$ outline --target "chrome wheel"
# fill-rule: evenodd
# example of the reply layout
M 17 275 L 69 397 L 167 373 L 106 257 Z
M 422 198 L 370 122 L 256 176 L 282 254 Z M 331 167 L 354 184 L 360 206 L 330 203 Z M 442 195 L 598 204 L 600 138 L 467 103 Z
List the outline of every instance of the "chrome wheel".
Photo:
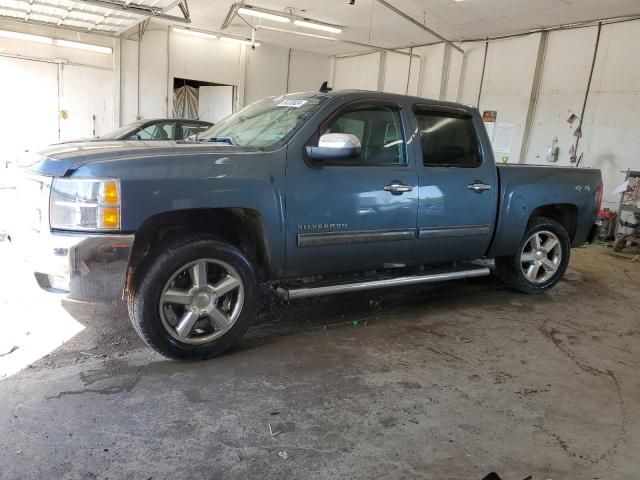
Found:
M 540 231 L 533 234 L 525 244 L 520 256 L 521 266 L 522 271 L 528 281 L 534 284 L 541 284 L 550 280 L 556 273 L 560 267 L 562 259 L 562 247 L 559 238 L 553 233 L 549 231 Z
M 172 275 L 162 291 L 159 308 L 162 325 L 172 337 L 182 342 L 192 344 L 202 344 L 211 342 L 219 338 L 229 331 L 240 315 L 244 301 L 244 289 L 240 275 L 231 265 L 216 259 L 200 259 L 184 266 Z

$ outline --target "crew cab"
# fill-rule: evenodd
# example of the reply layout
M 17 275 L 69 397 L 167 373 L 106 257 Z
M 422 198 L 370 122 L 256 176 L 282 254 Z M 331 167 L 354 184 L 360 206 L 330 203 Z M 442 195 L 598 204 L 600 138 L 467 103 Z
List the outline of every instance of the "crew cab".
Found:
M 526 293 L 540 293 L 558 284 L 568 265 L 571 248 L 592 240 L 603 191 L 601 173 L 594 169 L 496 165 L 488 136 L 476 108 L 421 98 L 367 91 L 332 91 L 324 90 L 263 99 L 224 119 L 198 136 L 198 142 L 106 142 L 57 146 L 40 152 L 34 159 L 26 184 L 34 244 L 29 242 L 36 280 L 44 289 L 66 293 L 78 300 L 103 301 L 126 299 L 133 327 L 150 347 L 170 358 L 203 358 L 218 355 L 234 344 L 253 322 L 260 296 L 272 294 L 288 299 L 489 275 L 493 269 L 507 285 Z

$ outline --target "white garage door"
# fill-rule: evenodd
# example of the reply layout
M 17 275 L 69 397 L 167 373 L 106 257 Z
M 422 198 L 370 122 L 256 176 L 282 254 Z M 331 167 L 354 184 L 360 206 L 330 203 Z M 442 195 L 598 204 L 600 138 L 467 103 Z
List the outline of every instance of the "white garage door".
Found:
M 113 72 L 109 70 L 80 66 L 62 65 L 60 81 L 60 108 L 65 114 L 65 118 L 60 119 L 60 140 L 64 141 L 99 136 L 113 129 Z
M 0 56 L 0 104 L 2 111 L 0 118 L 0 129 L 2 141 L 0 148 L 0 162 L 17 162 L 20 154 L 26 150 L 35 150 L 56 142 L 74 139 L 89 138 L 106 133 L 114 128 L 113 117 L 113 70 L 73 65 L 60 65 L 49 62 Z
M 0 118 L 0 129 L 2 141 L 0 152 L 2 162 L 16 162 L 20 153 L 24 150 L 44 146 L 58 141 L 58 65 L 50 63 L 4 57 L 0 57 L 0 104 L 2 111 Z

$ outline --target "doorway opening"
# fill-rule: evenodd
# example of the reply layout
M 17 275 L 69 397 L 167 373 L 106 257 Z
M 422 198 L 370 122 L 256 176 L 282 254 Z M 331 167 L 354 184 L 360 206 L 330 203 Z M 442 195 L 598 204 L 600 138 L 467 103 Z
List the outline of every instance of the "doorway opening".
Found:
M 195 119 L 207 121 L 215 123 L 233 113 L 234 86 L 181 78 L 174 78 L 174 85 L 173 118 Z

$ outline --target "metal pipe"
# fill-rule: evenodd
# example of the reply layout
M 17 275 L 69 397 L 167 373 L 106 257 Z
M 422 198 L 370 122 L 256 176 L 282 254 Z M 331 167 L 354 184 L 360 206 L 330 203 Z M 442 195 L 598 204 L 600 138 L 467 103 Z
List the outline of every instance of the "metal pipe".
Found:
M 425 31 L 431 35 L 435 37 L 449 45 L 458 51 L 464 54 L 464 50 L 452 42 L 428 27 L 427 27 L 410 16 L 389 3 L 385 0 L 376 0 L 376 1 L 411 23 Z
M 343 43 L 372 49 L 373 50 L 367 53 L 372 53 L 376 51 L 382 51 L 404 55 L 420 57 L 417 55 L 394 49 L 349 40 L 305 32 L 301 32 L 263 25 L 258 24 L 253 28 L 264 30 L 290 34 L 312 38 L 322 39 L 339 43 Z
M 482 71 L 480 81 L 480 83 L 476 107 L 479 109 L 480 108 L 480 104 L 484 82 L 485 75 L 486 71 L 486 65 L 488 53 L 489 42 L 487 40 L 485 43 L 485 47 L 484 51 Z
M 587 105 L 591 89 L 592 82 L 599 50 L 602 31 L 602 23 L 599 22 L 596 37 L 596 39 L 590 72 L 586 88 L 584 100 L 582 107 L 578 126 L 576 130 L 581 134 L 576 136 L 575 149 L 574 155 L 578 156 L 578 149 L 580 144 L 580 140 L 583 135 L 582 128 Z M 579 160 L 575 165 L 579 167 Z
M 407 276 L 389 279 L 377 280 L 347 284 L 316 287 L 288 290 L 280 286 L 276 290 L 277 295 L 286 300 L 320 296 L 360 291 L 426 283 L 432 283 L 451 280 L 486 276 L 490 274 L 490 269 L 485 267 L 475 269 L 415 276 Z

